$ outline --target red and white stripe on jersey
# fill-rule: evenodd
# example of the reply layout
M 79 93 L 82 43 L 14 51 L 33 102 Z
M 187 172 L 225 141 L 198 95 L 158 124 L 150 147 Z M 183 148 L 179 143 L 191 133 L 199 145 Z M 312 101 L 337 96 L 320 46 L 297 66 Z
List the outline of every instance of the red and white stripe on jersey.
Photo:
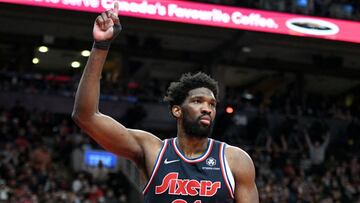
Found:
M 164 144 L 161 150 L 160 151 L 160 152 L 154 165 L 154 167 L 151 174 L 150 178 L 148 182 L 144 188 L 143 192 L 141 193 L 145 194 L 147 191 L 154 177 L 155 176 L 158 169 L 161 163 L 161 161 L 168 145 L 168 140 L 166 140 L 168 139 L 164 140 Z
M 207 150 L 201 157 L 194 159 L 190 159 L 186 158 L 178 148 L 176 141 L 178 139 L 176 138 L 173 139 L 173 144 L 175 151 L 180 158 L 184 161 L 188 163 L 195 163 L 203 161 L 208 157 L 212 150 L 214 144 L 214 140 L 209 138 L 209 142 L 210 142 Z
M 234 192 L 235 184 L 234 177 L 231 171 L 225 156 L 225 150 L 226 146 L 225 143 L 221 143 L 219 156 L 221 165 L 221 169 L 223 177 L 230 194 L 233 199 L 234 197 Z

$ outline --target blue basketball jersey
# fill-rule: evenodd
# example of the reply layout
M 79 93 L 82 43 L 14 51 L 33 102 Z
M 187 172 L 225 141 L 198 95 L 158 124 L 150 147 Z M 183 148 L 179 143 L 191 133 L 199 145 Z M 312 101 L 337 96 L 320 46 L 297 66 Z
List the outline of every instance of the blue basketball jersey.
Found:
M 186 158 L 177 145 L 177 138 L 165 140 L 159 154 L 148 182 L 143 191 L 145 203 L 234 203 L 234 179 L 224 155 L 225 143 L 209 139 L 207 149 L 203 155 L 195 159 Z

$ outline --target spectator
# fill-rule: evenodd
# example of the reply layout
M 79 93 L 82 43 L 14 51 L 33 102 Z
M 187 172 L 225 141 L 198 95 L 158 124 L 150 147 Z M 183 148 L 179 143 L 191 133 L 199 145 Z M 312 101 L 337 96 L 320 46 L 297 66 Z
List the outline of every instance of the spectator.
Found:
M 309 136 L 306 130 L 304 133 L 307 144 L 309 148 L 309 152 L 312 165 L 314 171 L 318 174 L 323 174 L 323 163 L 325 159 L 325 155 L 330 139 L 330 133 L 328 132 L 326 133 L 326 137 L 324 142 L 321 145 L 320 143 L 317 139 L 314 144 L 309 137 Z
M 97 166 L 95 167 L 90 168 L 89 170 L 93 178 L 94 182 L 99 184 L 104 183 L 107 181 L 108 177 L 109 170 L 105 167 L 104 166 L 103 162 L 100 160 Z
M 107 190 L 104 201 L 106 202 L 104 203 L 118 203 L 118 202 L 114 194 L 114 191 L 110 189 L 108 190 Z
M 51 162 L 52 162 L 50 153 L 47 148 L 43 145 L 42 145 L 36 149 L 32 152 L 31 157 L 32 165 L 35 170 L 42 171 L 46 171 L 51 166 Z
M 6 184 L 5 180 L 4 180 L 0 178 L 0 203 L 3 203 L 8 202 L 10 193 L 11 192 L 9 187 Z

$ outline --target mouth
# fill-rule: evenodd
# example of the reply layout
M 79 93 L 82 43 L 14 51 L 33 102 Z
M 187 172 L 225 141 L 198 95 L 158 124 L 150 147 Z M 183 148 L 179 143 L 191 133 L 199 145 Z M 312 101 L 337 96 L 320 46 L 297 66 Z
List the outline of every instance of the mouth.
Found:
M 209 126 L 211 125 L 211 117 L 209 116 L 201 116 L 199 120 L 202 125 Z

